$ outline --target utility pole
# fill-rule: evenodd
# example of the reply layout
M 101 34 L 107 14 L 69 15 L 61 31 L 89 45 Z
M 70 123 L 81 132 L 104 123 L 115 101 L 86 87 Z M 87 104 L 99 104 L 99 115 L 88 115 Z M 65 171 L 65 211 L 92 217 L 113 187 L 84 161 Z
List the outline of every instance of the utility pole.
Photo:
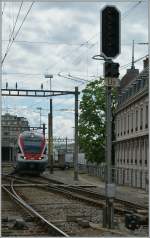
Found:
M 115 7 L 111 6 L 106 6 L 102 12 L 102 45 L 101 47 L 105 62 L 104 65 L 104 73 L 106 89 L 106 171 L 105 186 L 106 202 L 106 206 L 104 210 L 103 225 L 109 228 L 114 228 L 114 205 L 115 189 L 115 185 L 112 180 L 112 103 L 111 88 L 118 86 L 119 64 L 112 61 L 112 58 L 116 57 L 120 52 L 120 26 L 119 28 L 120 20 L 120 13 Z
M 45 139 L 45 123 L 43 123 L 43 133 Z
M 66 154 L 67 152 L 68 146 L 67 137 L 66 138 Z
M 51 90 L 51 80 L 53 77 L 53 75 L 51 74 L 47 74 L 46 73 L 45 78 L 49 78 L 50 80 L 50 92 Z
M 50 168 L 50 172 L 52 175 L 53 171 L 53 121 L 52 106 L 52 99 L 50 95 L 50 112 L 48 118 L 49 124 L 48 122 L 49 126 L 49 148 L 48 152 L 49 150 L 49 156 Z M 48 74 L 44 76 L 46 77 L 44 78 L 49 78 L 50 80 L 50 92 L 51 90 L 51 80 L 53 77 L 53 75 L 52 74 Z
M 40 128 L 41 126 L 41 112 L 42 108 L 41 107 L 37 107 L 37 110 L 41 111 L 40 112 Z
M 50 139 L 50 146 L 49 144 L 50 148 L 50 172 L 52 175 L 53 171 L 53 121 L 52 106 L 52 99 L 50 99 L 50 107 L 49 122 L 49 131 L 50 135 L 49 133 Z
M 103 227 L 114 228 L 114 205 L 113 205 L 115 194 L 115 185 L 112 180 L 112 111 L 111 88 L 119 86 L 118 80 L 119 72 L 119 64 L 112 61 L 112 58 L 115 58 L 120 52 L 120 12 L 116 7 L 111 5 L 112 6 L 107 6 L 102 9 L 101 14 L 101 29 L 102 27 L 101 34 L 101 53 L 100 57 L 101 57 L 105 60 L 104 67 L 104 72 L 106 91 L 106 150 L 105 154 L 106 158 L 105 188 L 106 200 L 106 205 L 104 209 L 103 220 Z M 98 54 L 94 59 L 97 59 Z
M 49 167 L 50 165 L 51 166 L 51 147 L 50 144 L 51 146 L 50 138 L 51 140 L 50 131 L 50 113 L 48 113 L 48 155 Z M 50 172 L 51 171 L 51 167 L 50 168 Z
M 74 180 L 77 181 L 78 179 L 78 87 L 75 87 L 75 142 L 74 157 Z
M 112 185 L 112 120 L 111 99 L 111 88 L 110 86 L 106 86 L 106 175 L 105 186 L 106 202 L 106 206 L 104 210 L 104 227 L 113 228 L 114 226 L 113 219 L 114 221 L 114 206 L 113 206 L 115 194 L 115 187 L 113 183 Z

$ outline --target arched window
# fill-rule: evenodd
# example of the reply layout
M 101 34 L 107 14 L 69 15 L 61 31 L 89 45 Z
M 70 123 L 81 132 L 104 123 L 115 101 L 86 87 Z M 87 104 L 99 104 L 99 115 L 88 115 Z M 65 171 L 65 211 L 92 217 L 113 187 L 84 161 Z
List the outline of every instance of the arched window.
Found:
M 141 108 L 140 111 L 140 130 L 142 130 L 143 126 L 143 108 Z
M 146 105 L 145 118 L 145 128 L 148 128 L 148 105 Z
M 126 134 L 126 116 L 124 116 L 124 134 Z
M 127 125 L 128 123 L 128 128 L 127 133 L 129 133 L 129 112 L 128 114 L 128 121 Z
M 133 110 L 131 113 L 131 134 L 133 131 Z
M 135 129 L 137 132 L 138 128 L 138 110 L 136 110 L 136 127 Z

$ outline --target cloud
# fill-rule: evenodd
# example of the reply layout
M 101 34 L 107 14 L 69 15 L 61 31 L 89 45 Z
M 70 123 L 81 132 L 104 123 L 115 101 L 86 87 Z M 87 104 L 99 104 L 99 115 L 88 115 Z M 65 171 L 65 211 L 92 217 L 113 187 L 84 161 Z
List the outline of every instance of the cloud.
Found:
M 84 88 L 84 84 L 58 76 L 58 72 L 66 76 L 70 73 L 71 75 L 90 80 L 94 80 L 90 76 L 94 75 L 98 76 L 103 74 L 103 62 L 93 60 L 92 56 L 100 53 L 100 11 L 104 5 L 108 3 L 61 3 L 35 2 L 33 7 L 16 39 L 18 41 L 29 41 L 27 42 L 17 42 L 13 44 L 7 56 L 3 66 L 3 71 L 9 73 L 13 72 L 22 73 L 40 73 L 40 75 L 3 75 L 3 87 L 7 81 L 11 88 L 15 88 L 15 82 L 18 82 L 19 87 L 28 88 L 39 89 L 42 82 L 45 89 L 49 89 L 49 81 L 44 78 L 44 73 L 49 73 L 54 75 L 52 82 L 52 90 L 74 90 L 75 86 L 79 86 L 80 90 Z M 120 9 L 122 17 L 121 24 L 121 43 L 121 53 L 114 61 L 119 63 L 121 66 L 131 62 L 132 46 L 132 39 L 136 42 L 146 42 L 148 38 L 148 23 L 147 2 L 143 2 L 134 8 L 136 3 L 122 2 L 108 2 L 115 5 Z M 3 105 L 12 107 L 11 112 L 25 117 L 29 120 L 31 125 L 39 124 L 39 115 L 35 107 L 42 107 L 44 109 L 42 119 L 47 125 L 47 114 L 49 110 L 49 98 L 14 98 L 8 97 L 3 100 Z M 54 113 L 55 118 L 54 127 L 55 135 L 73 137 L 73 129 L 71 129 L 74 123 L 73 113 L 68 113 L 56 111 Z M 20 3 L 15 2 L 13 6 L 12 15 L 10 13 L 11 3 L 6 3 L 7 6 L 3 15 L 3 39 L 8 40 L 12 29 L 14 20 L 18 12 Z M 62 108 L 74 108 L 74 96 L 53 97 L 55 111 Z M 135 45 L 135 59 L 139 58 L 147 53 L 147 46 L 143 45 Z M 31 3 L 24 2 L 17 26 L 17 30 Z M 4 40 L 3 45 L 3 56 L 5 52 L 8 42 Z M 142 69 L 142 61 L 136 63 L 136 68 Z M 126 69 L 120 69 L 121 77 L 126 71 Z M 32 42 L 49 42 L 49 44 L 31 43 Z M 89 45 L 85 44 L 88 40 Z

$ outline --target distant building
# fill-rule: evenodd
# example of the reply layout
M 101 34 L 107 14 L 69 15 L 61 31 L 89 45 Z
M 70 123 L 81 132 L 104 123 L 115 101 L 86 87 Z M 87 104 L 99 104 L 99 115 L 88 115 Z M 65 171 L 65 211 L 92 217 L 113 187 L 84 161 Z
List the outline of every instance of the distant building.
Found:
M 9 161 L 13 161 L 15 158 L 17 151 L 17 145 L 18 135 L 22 132 L 26 130 L 30 130 L 29 124 L 26 118 L 22 117 L 18 117 L 13 115 L 8 114 L 10 113 L 5 113 L 7 114 L 2 115 L 1 120 L 2 142 L 1 144 L 2 148 L 2 161 L 6 161 L 5 160 Z
M 128 69 L 126 75 L 122 78 L 121 83 L 120 91 L 118 99 L 118 104 L 115 117 L 115 132 L 116 136 L 115 145 L 115 160 L 117 183 L 122 184 L 130 185 L 136 187 L 145 188 L 148 178 L 149 159 L 148 126 L 148 104 L 149 100 L 148 93 L 149 69 L 149 60 L 147 57 L 144 61 L 144 66 L 142 72 L 140 73 L 133 67 L 130 69 Z

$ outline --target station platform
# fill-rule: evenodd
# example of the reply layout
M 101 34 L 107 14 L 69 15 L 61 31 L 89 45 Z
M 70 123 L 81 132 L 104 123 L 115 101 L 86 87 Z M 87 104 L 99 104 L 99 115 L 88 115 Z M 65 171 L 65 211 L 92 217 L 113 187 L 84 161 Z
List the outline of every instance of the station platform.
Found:
M 101 179 L 100 177 L 88 175 L 87 173 L 79 173 L 78 180 L 79 181 L 75 181 L 74 178 L 74 172 L 72 169 L 64 170 L 60 170 L 54 169 L 53 174 L 50 173 L 50 170 L 46 170 L 43 174 L 45 176 L 59 181 L 67 184 L 74 185 L 83 185 L 96 187 L 95 189 L 102 194 L 105 194 L 105 184 Z M 130 201 L 136 203 L 140 205 L 143 205 L 148 207 L 149 197 L 149 193 L 142 189 L 133 188 L 128 186 L 123 186 L 117 185 L 116 188 L 116 198 L 122 199 L 123 200 Z

